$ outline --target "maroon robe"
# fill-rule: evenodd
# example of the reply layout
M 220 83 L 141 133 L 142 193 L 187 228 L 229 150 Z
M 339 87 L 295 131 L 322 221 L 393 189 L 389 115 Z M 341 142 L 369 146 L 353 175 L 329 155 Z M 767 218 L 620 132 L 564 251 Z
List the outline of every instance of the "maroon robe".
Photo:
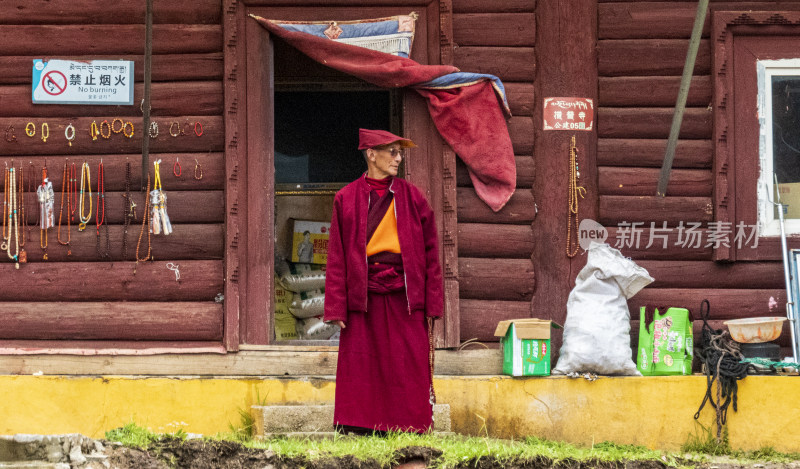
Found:
M 421 229 L 427 233 L 433 232 L 435 246 L 435 222 L 427 213 L 415 220 L 402 219 L 399 213 L 407 213 L 408 204 L 416 205 L 420 201 L 407 195 L 407 182 L 394 183 L 381 198 L 362 178 L 354 184 L 370 195 L 364 223 L 348 223 L 334 214 L 331 233 L 335 243 L 348 237 L 348 230 L 363 225 L 366 240 L 370 239 L 394 198 L 398 213 L 398 235 L 402 253 L 379 253 L 366 259 L 366 243 L 359 247 L 366 272 L 366 311 L 340 311 L 347 308 L 344 298 L 329 303 L 326 297 L 326 320 L 341 319 L 347 322 L 341 333 L 336 381 L 334 422 L 336 426 L 355 427 L 379 431 L 396 430 L 418 432 L 428 431 L 432 425 L 431 376 L 429 365 L 429 343 L 426 316 L 439 315 L 441 311 L 441 288 L 435 288 L 427 292 L 430 308 L 410 307 L 406 286 L 409 279 L 403 265 L 409 254 L 425 247 L 409 246 L 408 237 L 399 232 L 410 229 L 406 225 L 427 225 Z M 332 276 L 330 252 L 327 283 L 347 289 L 346 275 Z M 434 277 L 423 283 L 433 285 L 442 281 L 436 253 L 436 266 L 429 266 L 426 272 Z M 338 267 L 351 257 L 339 251 L 332 260 Z M 431 240 L 415 239 L 410 241 L 425 246 Z M 414 267 L 418 262 L 405 262 Z M 413 281 L 408 288 L 418 287 Z M 343 248 L 338 244 L 333 251 Z

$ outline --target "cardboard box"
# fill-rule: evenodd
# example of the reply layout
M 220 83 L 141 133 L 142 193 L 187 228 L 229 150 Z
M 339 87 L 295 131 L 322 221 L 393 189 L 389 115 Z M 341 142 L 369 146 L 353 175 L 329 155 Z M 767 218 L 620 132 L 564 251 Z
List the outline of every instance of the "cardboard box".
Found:
M 500 321 L 494 335 L 501 338 L 501 343 L 503 350 L 503 374 L 515 376 L 549 376 L 551 371 L 551 352 L 550 341 L 552 328 L 562 328 L 558 324 L 552 321 L 532 318 Z
M 327 264 L 328 245 L 330 226 L 330 222 L 323 222 L 299 220 L 293 220 L 293 227 L 291 261 L 293 262 L 319 264 Z
M 778 184 L 778 188 L 780 195 L 781 203 L 784 204 L 784 217 L 787 219 L 800 219 L 800 182 L 795 183 L 786 183 Z

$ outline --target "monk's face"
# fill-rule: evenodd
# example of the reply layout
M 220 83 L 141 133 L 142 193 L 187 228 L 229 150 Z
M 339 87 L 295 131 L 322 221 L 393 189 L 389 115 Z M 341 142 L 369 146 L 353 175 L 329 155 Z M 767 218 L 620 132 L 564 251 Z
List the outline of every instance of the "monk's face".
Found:
M 375 179 L 382 179 L 391 176 L 397 176 L 400 164 L 403 158 L 403 150 L 398 142 L 384 147 L 378 147 L 370 149 L 368 153 L 368 176 Z

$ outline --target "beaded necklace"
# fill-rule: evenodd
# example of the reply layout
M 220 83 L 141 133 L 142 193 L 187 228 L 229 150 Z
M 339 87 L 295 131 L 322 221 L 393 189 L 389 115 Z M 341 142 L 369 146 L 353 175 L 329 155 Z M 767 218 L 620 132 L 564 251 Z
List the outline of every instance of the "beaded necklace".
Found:
M 71 209 L 69 213 L 72 222 L 75 222 L 75 217 L 74 216 L 77 211 L 78 199 L 78 192 L 77 169 L 75 163 L 73 162 L 70 167 L 69 182 L 68 190 L 70 201 L 70 205 Z
M 60 207 L 57 234 L 57 239 L 60 245 L 67 246 L 68 251 L 67 256 L 71 255 L 71 222 L 70 215 L 72 202 L 69 191 L 70 181 L 68 171 L 69 160 L 66 160 L 64 166 L 62 182 L 62 187 Z M 67 242 L 62 241 L 61 236 L 62 217 L 64 208 L 64 204 L 65 198 L 67 201 L 67 215 L 66 217 L 68 226 L 67 233 Z
M 584 198 L 587 190 L 583 187 L 578 185 L 580 174 L 578 170 L 577 155 L 578 151 L 576 145 L 575 136 L 572 136 L 569 152 L 570 152 L 569 166 L 568 211 L 568 218 L 566 251 L 567 257 L 571 258 L 576 255 L 579 247 L 578 232 L 578 205 L 579 197 Z M 571 240 L 573 232 L 572 224 L 574 220 L 574 239 Z M 572 245 L 574 242 L 574 250 Z
M 151 230 L 146 226 L 150 221 L 150 217 L 147 215 L 148 211 L 150 198 L 148 196 L 150 189 L 150 176 L 148 173 L 147 186 L 145 194 L 145 205 L 141 228 L 137 243 L 136 251 L 135 255 L 136 261 L 134 269 L 134 275 L 136 272 L 136 268 L 139 262 L 144 262 L 150 259 L 151 255 Z M 148 236 L 148 244 L 147 255 L 143 258 L 138 257 L 141 243 L 145 230 L 147 230 Z
M 127 239 L 128 229 L 133 218 L 135 218 L 134 209 L 135 205 L 131 199 L 130 186 L 131 188 L 131 166 L 130 162 L 126 162 L 125 189 L 123 196 L 125 202 L 123 205 L 123 218 L 124 222 L 123 226 L 122 245 L 122 258 L 127 259 Z
M 3 212 L 3 242 L 0 246 L 0 250 L 6 250 L 7 248 L 9 237 L 9 228 L 7 225 L 7 220 L 9 217 L 8 192 L 9 178 L 9 174 L 7 162 L 4 173 L 4 189 Z
M 108 225 L 105 221 L 105 200 L 104 177 L 104 166 L 101 158 L 98 170 L 97 196 L 96 217 L 96 252 L 99 259 L 106 259 L 110 258 L 110 242 L 109 238 Z M 106 242 L 106 247 L 105 252 L 101 252 L 100 247 L 100 232 L 101 226 L 105 226 Z
M 79 231 L 83 231 L 90 220 L 92 215 L 92 194 L 90 169 L 88 163 L 84 162 L 81 169 L 80 195 L 79 198 Z M 84 215 L 85 204 L 84 200 L 87 193 L 88 193 L 89 207 L 88 214 Z M 86 189 L 88 185 L 88 190 Z
M 8 215 L 9 219 L 9 239 L 13 234 L 15 241 L 16 250 L 12 256 L 11 243 L 11 239 L 7 243 L 7 254 L 10 259 L 15 262 L 15 267 L 19 269 L 19 221 L 17 211 L 16 176 L 16 172 L 12 161 L 12 166 L 7 169 L 8 173 L 9 187 L 8 195 L 9 209 Z
M 22 226 L 21 231 L 21 240 L 19 243 L 20 248 L 19 257 L 19 263 L 27 263 L 27 254 L 24 248 L 26 236 L 27 222 L 26 217 L 24 197 L 24 188 L 23 175 L 24 171 L 21 164 L 19 171 L 19 190 L 18 188 L 19 224 Z

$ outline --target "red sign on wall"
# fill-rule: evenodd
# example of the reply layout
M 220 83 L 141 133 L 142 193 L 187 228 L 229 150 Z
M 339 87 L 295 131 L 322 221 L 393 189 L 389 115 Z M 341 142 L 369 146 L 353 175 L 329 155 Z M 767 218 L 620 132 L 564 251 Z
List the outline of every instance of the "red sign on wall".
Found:
M 589 131 L 593 130 L 593 102 L 591 98 L 569 97 L 548 97 L 544 99 L 543 114 L 543 122 L 544 130 L 558 130 Z

